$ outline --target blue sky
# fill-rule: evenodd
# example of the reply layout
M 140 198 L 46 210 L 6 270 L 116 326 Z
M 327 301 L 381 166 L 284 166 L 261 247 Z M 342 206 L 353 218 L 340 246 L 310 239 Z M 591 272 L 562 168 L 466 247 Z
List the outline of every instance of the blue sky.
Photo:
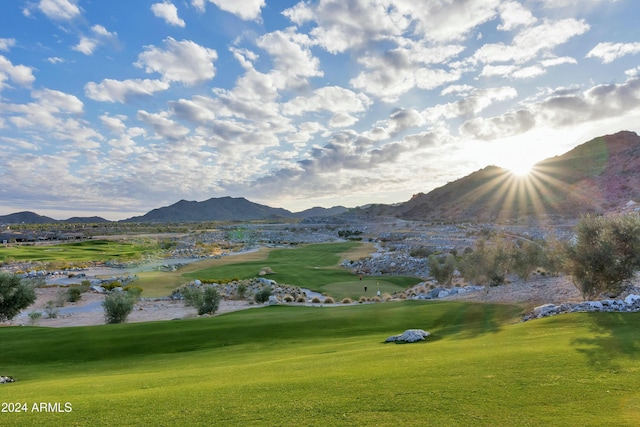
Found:
M 318 0 L 298 1 L 240 0 L 103 1 L 99 0 L 16 0 L 0 4 L 0 215 L 27 210 L 61 219 L 77 215 L 99 215 L 109 219 L 122 219 L 185 199 L 202 201 L 214 197 L 231 196 L 296 211 L 316 206 L 356 206 L 371 203 L 394 203 L 408 200 L 412 194 L 429 191 L 490 164 L 517 169 L 564 152 L 592 138 L 622 130 L 640 131 L 640 3 L 634 0 Z

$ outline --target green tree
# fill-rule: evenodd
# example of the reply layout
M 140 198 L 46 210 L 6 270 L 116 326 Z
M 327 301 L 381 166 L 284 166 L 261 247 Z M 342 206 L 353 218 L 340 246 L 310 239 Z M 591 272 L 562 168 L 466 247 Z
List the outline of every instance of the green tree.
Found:
M 214 314 L 219 307 L 221 297 L 215 286 L 207 286 L 203 288 L 188 286 L 181 291 L 186 305 L 191 306 L 197 309 L 199 315 L 208 314 Z
M 36 299 L 36 294 L 33 286 L 20 278 L 19 276 L 0 272 L 0 321 L 7 321 L 12 319 L 24 309 L 33 304 Z
M 567 260 L 567 272 L 571 275 L 575 285 L 581 292 L 584 299 L 590 299 L 604 292 L 618 293 L 622 284 L 630 280 L 640 265 L 640 217 L 636 215 L 612 218 L 607 218 L 600 216 L 589 215 L 580 219 L 576 227 L 576 243 L 568 247 Z
M 449 253 L 450 254 L 438 256 L 433 254 L 428 257 L 428 266 L 431 274 L 437 282 L 439 284 L 443 286 L 447 286 L 451 284 L 456 266 L 455 258 L 453 254 Z
M 136 301 L 135 295 L 122 291 L 111 291 L 105 298 L 102 305 L 103 305 L 105 314 L 105 321 L 109 324 L 124 323 L 131 312 L 132 311 Z
M 522 279 L 526 281 L 530 275 L 541 263 L 543 256 L 543 251 L 542 246 L 534 242 L 528 241 L 521 241 L 518 245 L 514 245 L 513 248 L 511 267 L 516 274 Z

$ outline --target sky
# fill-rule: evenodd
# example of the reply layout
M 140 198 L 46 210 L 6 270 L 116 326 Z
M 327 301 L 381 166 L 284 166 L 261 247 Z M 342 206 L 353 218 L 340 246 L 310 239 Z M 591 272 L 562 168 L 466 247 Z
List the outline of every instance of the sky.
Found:
M 231 0 L 16 0 L 0 2 L 0 215 L 29 210 L 58 219 L 95 214 L 111 220 L 130 218 L 183 199 L 201 201 L 214 197 L 244 197 L 253 202 L 298 211 L 317 206 L 331 207 L 403 202 L 491 164 L 520 171 L 540 160 L 557 155 L 595 137 L 624 130 L 640 132 L 640 2 L 634 0 Z

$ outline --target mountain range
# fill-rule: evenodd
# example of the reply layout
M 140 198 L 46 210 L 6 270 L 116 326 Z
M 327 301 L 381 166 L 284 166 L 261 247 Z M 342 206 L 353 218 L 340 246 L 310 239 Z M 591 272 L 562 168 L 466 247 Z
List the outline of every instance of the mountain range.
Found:
M 379 204 L 350 209 L 340 206 L 329 209 L 318 207 L 295 213 L 282 208 L 275 208 L 251 202 L 244 198 L 221 197 L 199 202 L 182 200 L 172 205 L 154 209 L 144 215 L 126 219 L 119 222 L 190 222 L 238 220 L 242 221 L 285 218 L 302 218 L 351 214 L 395 217 L 403 219 L 435 221 L 490 221 L 522 218 L 575 218 L 584 213 L 605 213 L 619 210 L 640 198 L 640 137 L 634 132 L 622 131 L 615 134 L 599 137 L 578 146 L 565 154 L 544 160 L 536 164 L 527 176 L 521 178 L 498 166 L 489 166 L 426 193 L 418 193 L 406 202 L 392 205 Z M 26 223 L 31 224 L 47 223 L 108 222 L 102 217 L 76 217 L 60 221 L 31 212 L 20 212 L 0 217 L 0 224 Z

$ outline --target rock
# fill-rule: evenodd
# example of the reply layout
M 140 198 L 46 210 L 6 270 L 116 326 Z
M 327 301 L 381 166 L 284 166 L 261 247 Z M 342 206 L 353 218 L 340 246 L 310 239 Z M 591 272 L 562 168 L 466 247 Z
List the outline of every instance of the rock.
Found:
M 409 329 L 402 333 L 403 334 L 388 337 L 385 341 L 385 343 L 393 342 L 400 343 L 413 343 L 419 341 L 424 341 L 426 337 L 427 337 L 431 334 L 421 329 Z
M 0 384 L 7 383 L 11 383 L 16 381 L 11 377 L 9 376 L 0 376 Z
M 636 301 L 640 300 L 640 295 L 633 294 L 629 294 L 624 300 L 624 302 L 628 305 L 633 305 Z
M 538 316 L 545 316 L 556 311 L 557 307 L 553 304 L 545 304 L 534 308 L 534 314 Z

